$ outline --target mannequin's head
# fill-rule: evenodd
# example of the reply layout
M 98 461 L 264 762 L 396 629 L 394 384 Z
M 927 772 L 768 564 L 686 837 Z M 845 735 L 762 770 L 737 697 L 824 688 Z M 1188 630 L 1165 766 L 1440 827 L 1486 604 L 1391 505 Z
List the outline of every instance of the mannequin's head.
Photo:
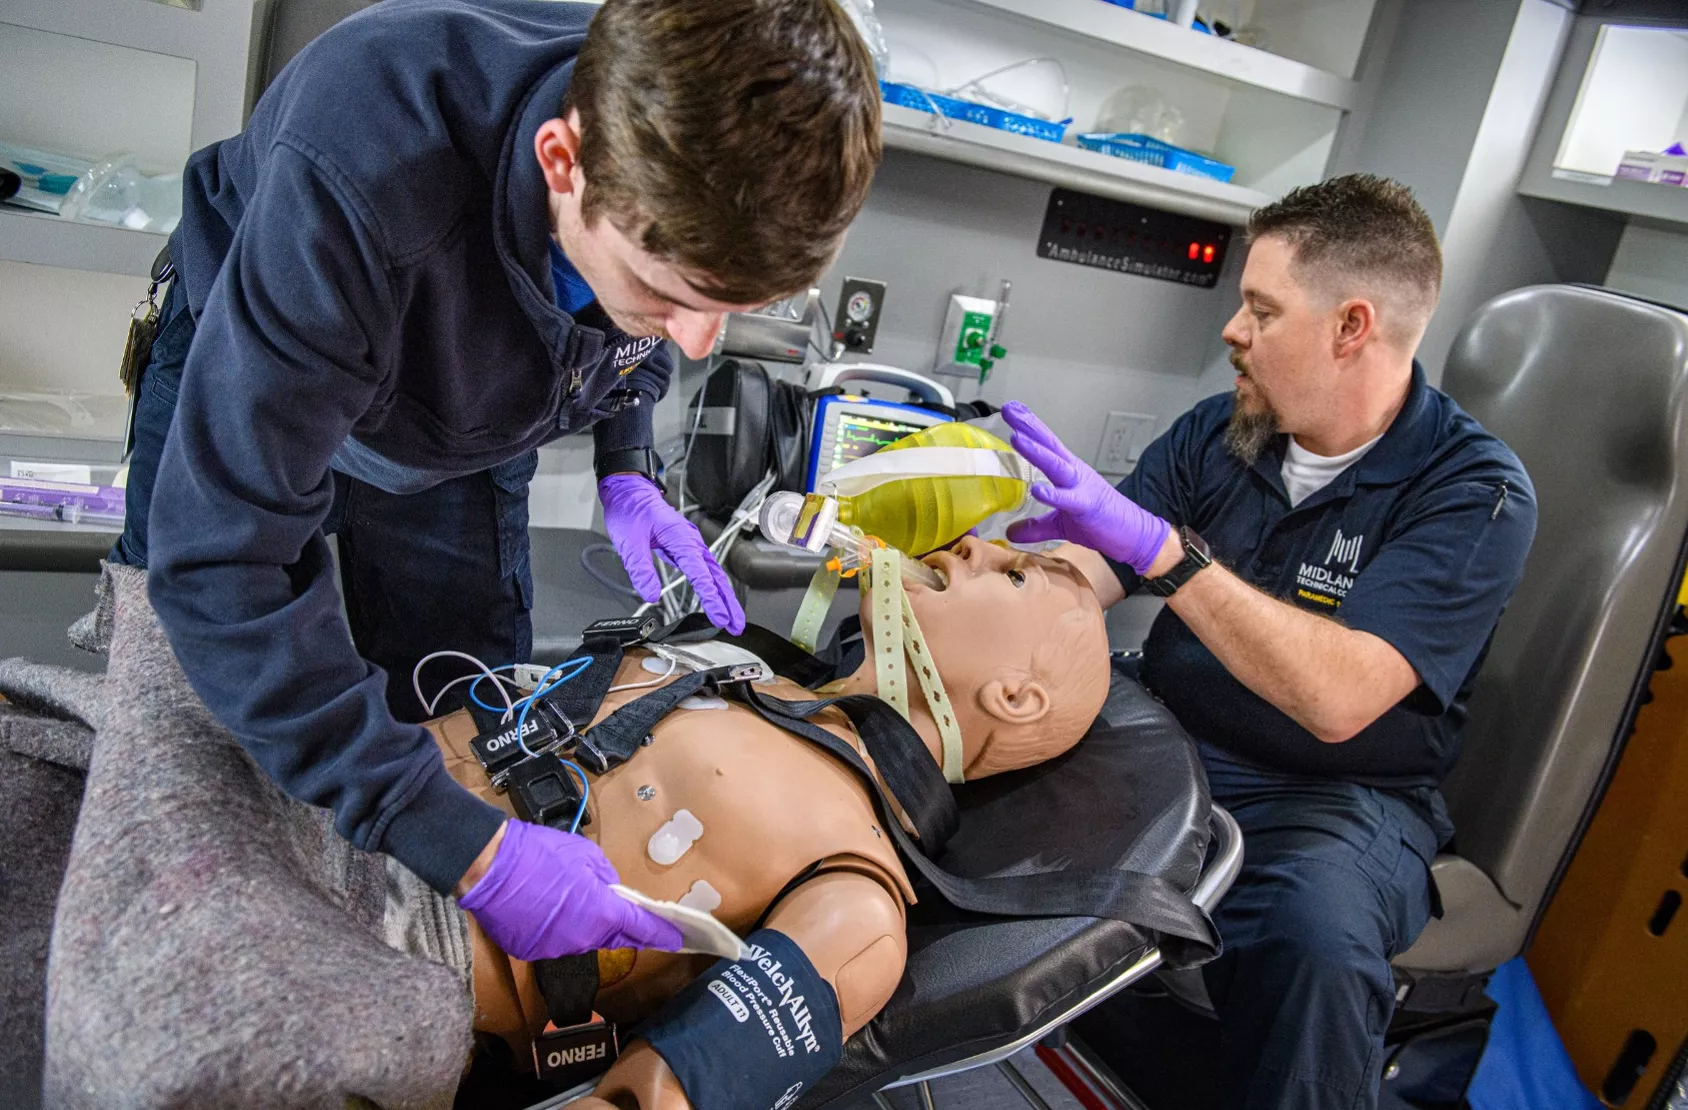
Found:
M 970 780 L 1039 763 L 1063 753 L 1083 736 L 1102 707 L 1109 685 L 1108 647 L 1103 615 L 1094 593 L 1080 573 L 1065 561 L 1003 548 L 966 536 L 951 549 L 926 558 L 948 581 L 942 591 L 908 586 L 909 601 L 953 707 L 963 736 L 965 776 Z M 869 655 L 857 677 L 871 682 L 873 651 L 869 597 L 863 596 L 863 623 Z M 922 703 L 917 683 L 910 677 L 911 703 Z

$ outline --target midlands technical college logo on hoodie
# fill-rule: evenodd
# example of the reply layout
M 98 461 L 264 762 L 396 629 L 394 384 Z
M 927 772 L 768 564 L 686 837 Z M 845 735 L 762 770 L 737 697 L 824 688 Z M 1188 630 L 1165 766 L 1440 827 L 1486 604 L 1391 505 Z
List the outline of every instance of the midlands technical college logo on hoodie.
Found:
M 1354 578 L 1359 572 L 1359 560 L 1365 538 L 1363 534 L 1347 538 L 1338 528 L 1321 565 L 1302 562 L 1297 575 L 1297 597 L 1330 608 L 1338 608 L 1354 583 Z
M 611 357 L 612 366 L 623 377 L 647 357 L 662 341 L 661 336 L 644 336 L 646 337 L 629 338 L 614 347 Z

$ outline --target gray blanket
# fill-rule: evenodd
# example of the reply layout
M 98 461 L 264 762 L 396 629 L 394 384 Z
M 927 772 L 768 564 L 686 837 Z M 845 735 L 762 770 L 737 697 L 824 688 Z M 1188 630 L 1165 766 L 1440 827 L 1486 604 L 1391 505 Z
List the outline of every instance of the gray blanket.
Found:
M 88 646 L 109 646 L 108 674 L 102 678 L 14 661 L 0 662 L 0 690 L 10 701 L 0 721 L 0 776 L 61 776 L 41 821 L 68 823 L 63 798 L 85 758 L 86 784 L 54 916 L 47 967 L 43 1099 L 47 1107 L 449 1107 L 470 1050 L 469 954 L 463 914 L 394 863 L 356 850 L 333 833 L 325 812 L 291 801 L 273 786 L 192 694 L 147 601 L 142 571 L 107 567 L 100 615 L 76 629 Z
M 16 692 L 24 702 L 0 703 L 0 907 L 0 1102 L 0 1106 L 26 1108 L 36 1105 L 40 1091 L 46 959 L 53 912 L 77 816 L 92 730 L 78 719 L 73 708 L 35 686 L 47 676 L 36 670 L 23 670 Z M 65 689 L 75 702 L 80 692 L 98 698 L 97 678 L 81 690 Z

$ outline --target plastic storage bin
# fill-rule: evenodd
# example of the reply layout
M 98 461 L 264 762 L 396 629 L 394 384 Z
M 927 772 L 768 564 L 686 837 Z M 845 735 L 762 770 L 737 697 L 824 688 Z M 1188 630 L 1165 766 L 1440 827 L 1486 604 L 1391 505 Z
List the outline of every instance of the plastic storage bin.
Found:
M 1058 143 L 1062 141 L 1069 121 L 1052 122 L 923 90 L 909 85 L 880 81 L 882 96 L 886 102 L 941 116 Z
M 1210 158 L 1179 148 L 1142 134 L 1120 133 L 1084 133 L 1076 136 L 1077 143 L 1086 149 L 1221 182 L 1229 182 L 1235 173 L 1234 167 Z

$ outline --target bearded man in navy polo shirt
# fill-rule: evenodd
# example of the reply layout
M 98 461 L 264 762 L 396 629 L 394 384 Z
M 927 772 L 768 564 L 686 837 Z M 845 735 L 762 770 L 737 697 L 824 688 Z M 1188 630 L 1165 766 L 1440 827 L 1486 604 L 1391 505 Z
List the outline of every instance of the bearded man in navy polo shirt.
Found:
M 1428 382 L 1413 356 L 1436 304 L 1441 278 L 1440 248 L 1430 220 L 1404 186 L 1356 174 L 1297 190 L 1252 214 L 1240 309 L 1223 330 L 1237 374 L 1234 392 L 1201 402 L 1145 451 L 1135 471 L 1115 488 L 1073 456 L 1023 405 L 1004 409 L 1017 448 L 1050 477 L 1033 493 L 1056 510 L 1009 533 L 1016 542 L 1062 539 L 1106 607 L 1141 586 L 1168 598 L 1145 643 L 1140 676 L 1197 740 L 1215 797 L 1245 830 L 1241 877 L 1215 914 L 1225 950 L 1202 974 L 1222 1027 L 1222 1092 L 1227 1108 L 1373 1107 L 1394 998 L 1390 959 L 1410 946 L 1431 914 L 1430 860 L 1453 833 L 1437 786 L 1458 756 L 1467 700 L 1496 624 L 1520 577 L 1537 521 L 1534 491 L 1516 455 Z

